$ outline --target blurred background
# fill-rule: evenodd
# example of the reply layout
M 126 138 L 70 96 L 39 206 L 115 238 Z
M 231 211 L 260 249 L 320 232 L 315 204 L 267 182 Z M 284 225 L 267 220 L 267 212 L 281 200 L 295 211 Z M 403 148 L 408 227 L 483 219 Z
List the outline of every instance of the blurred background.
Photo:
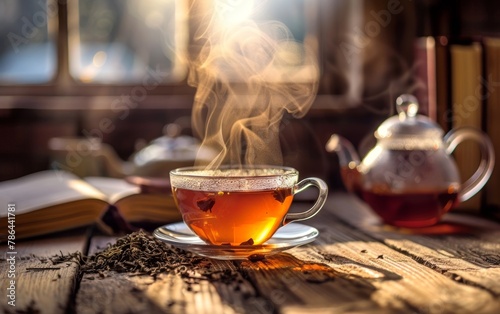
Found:
M 183 136 L 187 139 L 193 135 L 191 127 L 191 111 L 196 90 L 188 84 L 189 67 L 185 61 L 198 51 L 194 37 L 198 22 L 190 9 L 195 0 L 0 0 L 0 180 L 10 179 L 45 169 L 57 167 L 87 175 L 120 176 L 127 172 L 126 166 L 137 167 L 140 161 L 132 159 L 156 139 L 166 137 L 168 144 L 189 145 L 193 143 L 173 140 Z M 450 45 L 469 45 L 500 34 L 500 4 L 491 1 L 439 0 L 261 0 L 258 11 L 252 13 L 256 19 L 273 19 L 285 24 L 297 42 L 307 44 L 317 56 L 320 73 L 317 96 L 306 116 L 298 120 L 285 114 L 280 131 L 284 163 L 297 168 L 303 177 L 313 175 L 327 179 L 334 189 L 342 189 L 336 156 L 326 152 L 324 146 L 331 134 L 339 133 L 351 140 L 363 154 L 374 144 L 373 133 L 380 123 L 395 113 L 394 100 L 402 93 L 412 93 L 420 97 L 421 113 L 431 116 L 446 130 L 453 126 L 450 112 L 453 102 L 451 82 L 453 74 Z M 287 66 L 299 69 L 305 64 L 300 51 L 287 57 Z M 228 5 L 245 7 L 240 0 L 211 0 L 204 2 L 218 7 Z M 86 158 L 94 154 L 106 155 L 106 161 L 84 167 Z M 481 99 L 480 112 L 487 110 L 487 99 Z M 83 144 L 71 140 L 77 138 L 94 139 Z M 74 156 L 67 155 L 72 148 L 84 151 Z M 487 133 L 488 123 L 483 120 L 479 126 Z M 439 55 L 439 47 L 445 47 L 444 54 Z M 281 84 L 288 84 L 286 77 Z

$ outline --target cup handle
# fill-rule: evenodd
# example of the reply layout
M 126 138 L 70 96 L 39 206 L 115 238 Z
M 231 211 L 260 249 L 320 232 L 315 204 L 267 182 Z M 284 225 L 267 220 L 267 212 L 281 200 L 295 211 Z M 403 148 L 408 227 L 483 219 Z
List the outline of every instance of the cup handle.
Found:
M 317 187 L 319 191 L 318 197 L 314 205 L 308 210 L 304 212 L 300 213 L 288 213 L 284 218 L 282 224 L 283 226 L 293 221 L 297 221 L 309 219 L 318 213 L 325 203 L 328 193 L 328 187 L 326 183 L 321 179 L 313 177 L 304 179 L 295 185 L 294 190 L 294 194 L 299 193 L 311 186 Z
M 476 141 L 479 144 L 481 156 L 481 160 L 479 166 L 475 172 L 462 186 L 459 196 L 460 201 L 466 201 L 478 192 L 486 183 L 492 173 L 495 161 L 494 149 L 489 137 L 482 132 L 471 128 L 464 127 L 448 132 L 444 138 L 444 141 L 446 145 L 446 152 L 450 155 L 461 142 L 468 139 Z

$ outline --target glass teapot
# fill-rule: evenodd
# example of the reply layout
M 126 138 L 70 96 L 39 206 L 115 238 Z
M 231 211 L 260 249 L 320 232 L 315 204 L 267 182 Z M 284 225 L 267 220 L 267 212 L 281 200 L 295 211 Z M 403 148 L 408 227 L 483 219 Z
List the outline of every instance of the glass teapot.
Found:
M 452 130 L 443 137 L 444 131 L 434 122 L 426 116 L 418 115 L 418 101 L 414 96 L 405 94 L 398 97 L 396 101 L 398 115 L 392 116 L 381 124 L 374 134 L 377 140 L 376 145 L 361 162 L 351 143 L 337 134 L 333 134 L 326 145 L 327 151 L 338 153 L 343 182 L 348 190 L 353 192 L 368 204 L 382 219 L 385 223 L 401 227 L 421 227 L 433 225 L 448 211 L 459 203 L 468 199 L 478 192 L 485 184 L 491 175 L 494 165 L 494 150 L 490 139 L 480 131 L 470 128 L 460 128 Z M 473 140 L 478 143 L 481 155 L 481 162 L 473 175 L 462 184 L 458 168 L 451 155 L 459 143 L 465 140 Z

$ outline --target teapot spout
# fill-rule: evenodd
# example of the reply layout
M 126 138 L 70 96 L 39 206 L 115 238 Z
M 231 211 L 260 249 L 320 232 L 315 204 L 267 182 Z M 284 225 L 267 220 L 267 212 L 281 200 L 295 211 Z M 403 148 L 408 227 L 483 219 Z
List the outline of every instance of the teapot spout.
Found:
M 338 156 L 341 168 L 348 168 L 353 169 L 357 167 L 360 163 L 359 157 L 352 144 L 348 140 L 343 137 L 336 134 L 333 134 L 330 138 L 325 147 L 328 152 L 335 152 Z
M 325 147 L 328 152 L 334 152 L 338 155 L 340 166 L 340 171 L 344 184 L 348 191 L 353 192 L 357 194 L 357 188 L 360 182 L 360 174 L 358 171 L 358 167 L 360 163 L 359 157 L 352 144 L 346 139 L 334 133 L 330 138 Z

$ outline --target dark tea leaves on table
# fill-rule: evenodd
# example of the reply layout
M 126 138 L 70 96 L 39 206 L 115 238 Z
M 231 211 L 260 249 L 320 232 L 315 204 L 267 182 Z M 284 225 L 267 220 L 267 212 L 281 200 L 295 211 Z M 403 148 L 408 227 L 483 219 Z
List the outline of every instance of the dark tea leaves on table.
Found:
M 132 272 L 132 273 L 156 276 L 160 273 L 173 271 L 183 265 L 196 265 L 203 259 L 190 253 L 177 248 L 172 247 L 160 241 L 141 230 L 130 234 L 118 239 L 115 244 L 109 245 L 106 249 L 87 258 L 86 262 L 82 267 L 82 272 L 87 273 L 97 273 L 101 271 Z

